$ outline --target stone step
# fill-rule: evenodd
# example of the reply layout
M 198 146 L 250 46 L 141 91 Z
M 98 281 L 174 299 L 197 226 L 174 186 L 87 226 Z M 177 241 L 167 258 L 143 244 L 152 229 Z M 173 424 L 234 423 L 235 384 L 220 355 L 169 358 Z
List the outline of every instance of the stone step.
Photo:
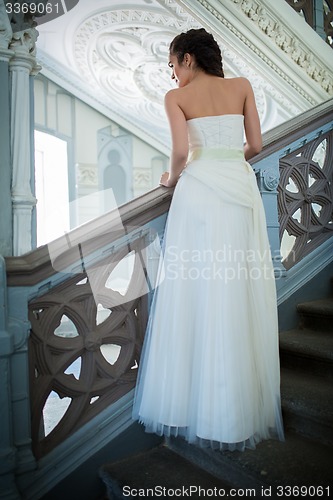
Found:
M 166 446 L 162 445 L 150 450 L 114 463 L 103 465 L 99 471 L 99 475 L 107 487 L 107 499 L 114 500 L 132 499 L 140 497 L 159 498 L 165 498 L 178 496 L 182 498 L 188 496 L 199 498 L 200 488 L 205 491 L 214 489 L 229 492 L 230 486 L 227 482 L 210 474 Z
M 280 357 L 281 367 L 291 368 L 302 371 L 306 373 L 312 372 L 316 375 L 320 375 L 333 381 L 333 336 L 331 332 L 311 330 L 304 330 L 298 329 L 279 333 Z
M 196 447 L 179 438 L 168 438 L 165 444 L 121 461 L 104 465 L 100 470 L 100 475 L 107 488 L 108 500 L 132 499 L 144 496 L 155 498 L 176 496 L 197 498 L 214 495 L 206 492 L 223 491 L 225 496 L 249 496 L 277 498 L 303 496 L 314 498 L 329 497 L 333 486 L 333 478 L 331 461 L 333 445 L 333 399 L 332 395 L 333 367 L 333 298 L 299 304 L 297 308 L 301 319 L 301 329 L 280 333 L 281 384 L 282 409 L 286 435 L 286 442 L 271 440 L 260 443 L 255 450 L 247 450 L 243 452 L 220 452 Z M 287 488 L 297 487 L 296 495 Z
M 286 487 L 302 486 L 308 488 L 310 496 L 303 495 L 303 497 L 310 498 L 328 497 L 332 489 L 324 491 L 322 496 L 320 490 L 310 492 L 309 486 L 327 488 L 333 486 L 332 461 L 332 448 L 324 444 L 313 441 L 309 439 L 288 431 L 284 442 L 268 440 L 258 444 L 255 450 L 236 451 L 232 452 L 227 451 L 221 452 L 208 449 L 202 449 L 189 445 L 183 440 L 172 438 L 168 440 L 169 446 L 183 456 L 215 476 L 227 481 L 234 488 L 240 488 L 244 489 L 242 496 L 281 498 L 294 498 L 301 496 L 301 492 L 297 495 L 290 494 Z M 251 494 L 250 489 L 254 489 L 257 495 Z M 286 488 L 285 490 L 278 489 L 279 485 Z M 264 488 L 266 495 L 262 494 Z M 272 488 L 269 493 L 268 488 Z
M 114 500 L 134 499 L 139 497 L 160 498 L 164 492 L 165 498 L 178 496 L 182 498 L 189 496 L 196 498 L 211 496 L 216 492 L 216 496 L 232 496 L 237 498 L 247 496 L 263 498 L 264 496 L 274 498 L 294 497 L 287 488 L 300 487 L 306 488 L 312 498 L 329 497 L 329 487 L 333 487 L 333 480 L 331 462 L 332 448 L 305 438 L 287 431 L 285 442 L 270 440 L 258 444 L 256 450 L 247 450 L 243 452 L 215 451 L 209 448 L 200 448 L 190 445 L 180 438 L 167 438 L 167 446 L 163 445 L 144 453 L 133 456 L 121 461 L 104 465 L 98 473 L 107 487 L 107 499 Z
M 307 375 L 304 372 L 282 367 L 281 372 L 281 399 L 284 423 L 286 428 L 302 435 L 319 441 L 322 443 L 333 446 L 333 399 L 332 382 L 320 376 L 316 376 L 311 372 Z
M 310 329 L 333 332 L 333 298 L 329 299 L 319 300 L 308 302 L 301 303 L 296 306 L 298 312 L 300 316 L 300 327 Z

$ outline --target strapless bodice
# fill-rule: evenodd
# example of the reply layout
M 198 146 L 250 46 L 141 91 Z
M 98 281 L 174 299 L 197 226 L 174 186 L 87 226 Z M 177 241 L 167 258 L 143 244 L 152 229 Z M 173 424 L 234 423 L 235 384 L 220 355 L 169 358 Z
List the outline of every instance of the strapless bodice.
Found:
M 243 115 L 237 114 L 223 114 L 225 115 L 207 116 L 187 120 L 190 152 L 198 148 L 221 148 L 242 150 L 244 140 L 243 123 L 244 119 Z

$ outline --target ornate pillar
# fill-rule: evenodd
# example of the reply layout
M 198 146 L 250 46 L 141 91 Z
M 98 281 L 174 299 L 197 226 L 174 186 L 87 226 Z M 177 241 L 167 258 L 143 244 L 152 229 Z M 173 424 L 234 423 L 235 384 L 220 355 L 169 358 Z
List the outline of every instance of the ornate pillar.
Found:
M 31 428 L 28 371 L 28 356 L 27 343 L 30 325 L 27 318 L 27 299 L 24 291 L 17 297 L 10 297 L 11 291 L 7 289 L 5 263 L 2 255 L 19 255 L 31 250 L 32 220 L 32 208 L 37 204 L 32 191 L 33 153 L 33 137 L 32 100 L 30 76 L 36 74 L 39 69 L 36 63 L 35 52 L 35 44 L 38 33 L 34 28 L 35 24 L 30 13 L 9 14 L 11 2 L 0 0 L 0 107 L 1 111 L 0 134 L 0 323 L 0 497 L 7 500 L 17 500 L 21 498 L 16 487 L 17 475 L 35 469 L 36 462 L 31 449 Z
M 10 18 L 14 32 L 9 47 L 13 53 L 9 63 L 11 94 L 11 115 L 10 130 L 11 162 L 12 171 L 11 194 L 13 225 L 13 255 L 18 256 L 32 250 L 33 230 L 33 224 L 32 215 L 36 202 L 34 194 L 34 146 L 33 137 L 34 133 L 32 79 L 38 72 L 40 68 L 36 62 L 36 42 L 38 35 L 32 13 L 26 11 L 31 2 L 20 1 L 15 3 L 23 8 L 10 9 Z M 15 465 L 15 474 L 21 476 L 36 468 L 36 461 L 32 453 L 31 442 L 31 419 L 30 412 L 28 342 L 30 327 L 27 315 L 27 290 L 15 290 L 9 289 L 7 293 L 8 297 L 8 331 L 13 341 L 13 351 L 10 357 L 11 384 L 10 388 L 11 404 L 11 418 L 13 433 L 13 442 L 16 450 Z M 40 0 L 39 5 L 47 0 Z
M 35 53 L 35 45 L 38 34 L 36 28 L 30 28 L 14 33 L 9 47 L 14 51 L 14 55 L 10 61 L 11 81 L 11 143 L 12 165 L 12 197 L 13 219 L 13 255 L 18 256 L 32 250 L 32 210 L 36 203 L 36 199 L 32 192 L 31 185 L 32 168 L 31 161 L 31 133 L 31 118 L 30 85 L 29 78 L 31 73 L 36 74 L 37 68 Z
M 11 390 L 11 372 L 10 359 L 14 349 L 13 338 L 8 330 L 7 311 L 7 293 L 5 263 L 2 255 L 12 255 L 12 222 L 11 199 L 11 177 L 10 144 L 9 72 L 8 71 L 9 62 L 14 52 L 8 49 L 12 36 L 12 30 L 3 0 L 0 0 L 0 107 L 1 111 L 0 134 L 0 262 L 0 423 L 0 486 L 1 498 L 8 500 L 15 500 L 21 498 L 15 485 L 16 449 L 14 445 L 12 419 Z

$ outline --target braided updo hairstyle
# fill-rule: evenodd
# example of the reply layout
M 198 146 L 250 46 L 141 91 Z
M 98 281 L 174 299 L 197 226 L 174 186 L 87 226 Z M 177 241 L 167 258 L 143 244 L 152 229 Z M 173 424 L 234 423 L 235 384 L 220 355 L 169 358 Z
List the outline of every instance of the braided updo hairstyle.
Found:
M 170 54 L 176 55 L 179 64 L 181 64 L 184 58 L 185 53 L 195 56 L 196 65 L 205 72 L 215 76 L 224 77 L 221 52 L 219 46 L 213 36 L 203 28 L 198 29 L 191 29 L 176 36 L 171 43 L 169 49 Z

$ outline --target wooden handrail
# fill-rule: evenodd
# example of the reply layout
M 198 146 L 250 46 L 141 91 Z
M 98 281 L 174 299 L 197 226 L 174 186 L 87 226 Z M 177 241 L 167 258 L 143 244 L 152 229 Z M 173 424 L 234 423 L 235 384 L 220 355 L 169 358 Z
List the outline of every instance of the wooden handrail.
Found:
M 51 243 L 54 251 L 65 259 L 67 266 L 77 261 L 77 248 L 79 244 L 84 245 L 85 255 L 92 253 L 109 242 L 111 232 L 116 239 L 120 238 L 135 228 L 139 228 L 167 211 L 172 198 L 173 188 L 158 187 L 122 205 L 118 208 L 86 223 L 72 230 L 64 237 L 60 237 Z M 48 245 L 44 245 L 19 257 L 6 257 L 7 281 L 9 286 L 32 286 L 49 277 L 57 272 L 51 262 Z

